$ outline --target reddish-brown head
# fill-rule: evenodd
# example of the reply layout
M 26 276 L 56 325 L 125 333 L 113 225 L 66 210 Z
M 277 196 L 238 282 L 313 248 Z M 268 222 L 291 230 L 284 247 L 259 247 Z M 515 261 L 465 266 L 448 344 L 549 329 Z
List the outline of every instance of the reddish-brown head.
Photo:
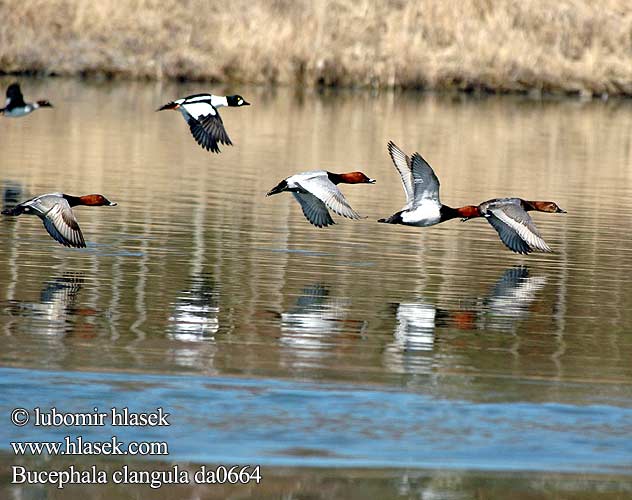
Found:
M 102 195 L 98 194 L 92 194 L 88 195 L 80 196 L 79 199 L 81 202 L 77 204 L 91 206 L 114 206 L 118 205 L 114 202 L 112 202 Z
M 356 172 L 337 174 L 338 182 L 336 183 L 346 183 L 350 184 L 363 183 L 376 183 L 375 179 L 371 179 L 362 172 L 356 171 Z
M 468 205 L 454 209 L 457 213 L 456 217 L 461 217 L 463 221 L 468 220 L 472 218 L 480 217 L 481 215 L 478 206 L 472 205 Z
M 560 208 L 555 202 L 549 201 L 528 201 L 528 205 L 529 203 L 533 208 L 531 209 L 538 211 L 552 213 L 566 213 L 566 211 Z

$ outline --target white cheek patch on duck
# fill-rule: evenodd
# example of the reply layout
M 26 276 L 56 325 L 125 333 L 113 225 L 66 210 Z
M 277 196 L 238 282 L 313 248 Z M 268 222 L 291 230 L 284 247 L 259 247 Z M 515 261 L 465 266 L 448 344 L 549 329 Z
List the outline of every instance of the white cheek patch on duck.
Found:
M 197 119 L 203 116 L 209 116 L 207 115 L 216 116 L 216 111 L 213 106 L 206 102 L 187 103 L 180 106 L 185 109 L 187 113 Z

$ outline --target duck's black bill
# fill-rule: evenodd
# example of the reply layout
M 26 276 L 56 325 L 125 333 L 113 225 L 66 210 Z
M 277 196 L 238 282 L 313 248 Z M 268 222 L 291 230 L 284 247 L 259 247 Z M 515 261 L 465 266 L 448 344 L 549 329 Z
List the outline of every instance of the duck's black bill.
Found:
M 382 223 L 397 224 L 402 224 L 403 222 L 401 216 L 401 212 L 398 212 L 387 218 L 378 219 L 377 223 L 378 222 Z
M 269 191 L 266 196 L 270 196 L 276 194 L 278 194 L 286 190 L 288 186 L 286 180 L 283 180 L 276 186 Z
M 177 109 L 178 105 L 177 104 L 173 102 L 169 102 L 156 110 L 157 111 L 168 110 Z

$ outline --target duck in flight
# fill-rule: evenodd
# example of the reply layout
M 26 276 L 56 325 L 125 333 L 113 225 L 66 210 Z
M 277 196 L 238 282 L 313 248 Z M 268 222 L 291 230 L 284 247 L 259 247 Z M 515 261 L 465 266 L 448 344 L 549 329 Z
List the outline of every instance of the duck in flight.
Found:
M 30 103 L 25 102 L 18 83 L 12 83 L 7 89 L 5 107 L 0 110 L 0 114 L 9 117 L 21 117 L 26 115 L 41 107 L 53 107 L 49 101 L 45 100 L 41 100 Z
M 81 248 L 86 247 L 85 241 L 80 228 L 71 207 L 78 206 L 116 206 L 116 203 L 110 201 L 100 194 L 91 194 L 78 197 L 61 193 L 50 193 L 40 195 L 1 212 L 3 215 L 18 216 L 23 214 L 36 215 L 42 220 L 45 228 L 51 236 L 63 246 Z
M 387 218 L 379 219 L 377 222 L 425 227 L 438 224 L 454 218 L 461 218 L 465 221 L 473 218 L 484 217 L 497 232 L 505 246 L 516 253 L 527 254 L 533 251 L 551 252 L 550 248 L 543 239 L 527 211 L 537 211 L 555 213 L 567 213 L 552 201 L 529 201 L 518 198 L 501 198 L 489 200 L 477 205 L 471 205 L 455 208 L 440 203 L 439 193 L 440 183 L 433 170 L 418 152 L 410 158 L 391 141 L 388 145 L 388 150 L 392 160 L 401 177 L 407 200 L 406 206 L 400 211 Z
M 218 96 L 210 94 L 196 94 L 169 102 L 157 110 L 179 110 L 185 119 L 196 142 L 203 148 L 212 152 L 220 153 L 219 144 L 233 145 L 224 127 L 218 108 L 226 106 L 237 107 L 250 105 L 241 95 L 223 96 Z
M 337 186 L 341 183 L 353 184 L 364 183 L 375 183 L 375 180 L 368 177 L 363 172 L 355 172 L 338 174 L 322 170 L 316 170 L 293 175 L 285 179 L 267 193 L 267 197 L 286 191 L 290 191 L 301 206 L 303 213 L 308 221 L 315 226 L 321 228 L 335 224 L 328 210 L 329 209 L 342 216 L 352 219 L 361 219 L 362 217 L 353 209 Z

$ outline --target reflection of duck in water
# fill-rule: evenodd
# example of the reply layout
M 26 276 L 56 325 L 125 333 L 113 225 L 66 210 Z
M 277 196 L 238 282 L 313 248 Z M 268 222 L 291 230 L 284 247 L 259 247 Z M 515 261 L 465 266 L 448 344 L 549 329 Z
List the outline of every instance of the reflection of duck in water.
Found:
M 349 304 L 348 300 L 340 299 L 332 300 L 329 296 L 329 287 L 319 284 L 303 288 L 302 294 L 298 298 L 294 307 L 288 311 L 281 314 L 281 329 L 282 333 L 281 342 L 286 345 L 294 348 L 310 350 L 310 356 L 323 355 L 320 351 L 331 346 L 331 334 L 338 334 L 342 330 L 350 327 L 354 330 L 362 331 L 366 322 L 347 319 Z
M 515 322 L 529 315 L 529 307 L 535 299 L 537 293 L 546 285 L 546 278 L 542 276 L 530 277 L 528 268 L 524 266 L 518 266 L 506 270 L 502 276 L 496 283 L 488 295 L 483 301 L 482 307 L 479 317 L 479 328 L 483 329 L 487 327 L 503 329 L 511 328 Z
M 385 362 L 393 371 L 425 371 L 431 368 L 433 362 L 431 357 L 415 356 L 412 353 L 433 350 L 436 338 L 436 327 L 442 327 L 483 331 L 489 329 L 495 329 L 504 331 L 511 330 L 518 321 L 526 318 L 529 313 L 529 307 L 535 299 L 537 292 L 543 288 L 546 282 L 545 277 L 530 277 L 528 268 L 521 266 L 506 270 L 484 299 L 477 301 L 479 305 L 459 310 L 441 309 L 425 302 L 396 303 L 391 305 L 396 319 L 392 342 L 385 347 Z
M 170 326 L 168 330 L 168 335 L 178 340 L 196 341 L 211 337 L 219 330 L 219 295 L 215 290 L 208 276 L 202 275 L 191 279 L 191 285 L 189 289 L 180 292 L 174 304 L 172 314 L 169 318 Z
M 396 318 L 397 322 L 394 333 L 395 341 L 392 343 L 404 350 L 432 350 L 434 343 L 434 333 L 438 310 L 435 306 L 424 303 L 397 303 Z
M 8 309 L 12 315 L 29 317 L 38 321 L 35 331 L 47 334 L 71 333 L 74 328 L 73 317 L 79 316 L 94 315 L 95 311 L 78 309 L 76 305 L 77 297 L 82 287 L 84 280 L 80 275 L 69 274 L 60 277 L 56 277 L 45 283 L 40 293 L 40 302 L 35 302 L 12 300 L 7 302 Z
M 490 327 L 504 329 L 511 326 L 515 321 L 525 318 L 529 312 L 529 307 L 535 299 L 537 292 L 543 288 L 547 280 L 544 276 L 530 277 L 528 268 L 524 266 L 508 268 L 497 281 L 478 307 L 466 308 L 457 311 L 439 308 L 423 302 L 394 304 L 397 323 L 394 333 L 395 339 L 402 348 L 416 350 L 430 350 L 434 342 L 434 331 L 437 326 L 455 328 L 465 330 L 483 330 Z

